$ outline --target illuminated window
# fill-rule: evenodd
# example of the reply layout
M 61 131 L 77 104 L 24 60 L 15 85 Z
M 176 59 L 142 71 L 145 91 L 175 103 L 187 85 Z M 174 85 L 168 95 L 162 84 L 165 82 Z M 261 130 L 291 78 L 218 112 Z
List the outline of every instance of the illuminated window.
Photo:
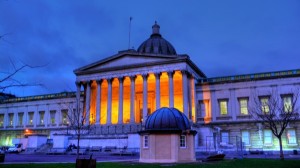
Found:
M 283 108 L 284 112 L 292 112 L 293 108 L 292 110 L 292 95 L 283 95 L 282 98 L 283 104 Z
M 56 120 L 55 119 L 56 111 L 55 110 L 51 110 L 50 113 L 50 120 L 51 124 L 55 124 Z
M 180 147 L 182 148 L 186 148 L 186 136 L 184 135 L 180 135 Z
M 9 126 L 13 126 L 14 113 L 10 113 L 9 116 Z
M 244 145 L 250 145 L 250 132 L 246 130 L 243 130 L 242 133 L 242 141 Z
M 18 125 L 21 126 L 23 125 L 23 114 L 25 113 L 18 113 Z
M 62 119 L 62 124 L 68 124 L 67 116 L 67 112 L 69 112 L 65 109 L 61 111 Z
M 3 127 L 4 125 L 4 114 L 0 114 L 0 127 Z
M 226 100 L 219 100 L 220 114 L 223 115 L 227 115 L 228 114 L 228 110 L 227 105 L 228 101 Z
M 264 130 L 264 145 L 272 145 L 272 131 L 270 130 Z
M 229 144 L 229 132 L 221 132 L 221 142 L 225 144 Z
M 260 97 L 260 101 L 262 110 L 262 112 L 266 114 L 267 112 L 268 114 L 270 110 L 269 109 L 269 97 Z
M 40 121 L 40 125 L 43 125 L 44 123 L 44 116 L 45 112 L 44 111 L 40 111 L 39 114 Z
M 242 115 L 248 115 L 248 98 L 239 98 L 240 112 Z
M 28 124 L 31 125 L 33 125 L 34 112 L 30 112 L 28 113 L 29 119 Z
M 142 147 L 147 148 L 149 147 L 149 137 L 150 136 L 146 135 L 144 137 L 144 146 Z
M 290 144 L 297 144 L 296 139 L 296 133 L 294 129 L 288 129 L 287 132 L 287 143 Z

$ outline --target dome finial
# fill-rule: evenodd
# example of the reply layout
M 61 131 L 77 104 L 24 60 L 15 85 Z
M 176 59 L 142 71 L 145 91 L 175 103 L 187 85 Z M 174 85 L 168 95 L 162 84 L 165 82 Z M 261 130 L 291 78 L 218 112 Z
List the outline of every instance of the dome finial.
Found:
M 153 30 L 152 34 L 160 34 L 159 31 L 160 27 L 157 23 L 157 21 L 155 21 L 155 23 L 152 27 L 152 32 Z

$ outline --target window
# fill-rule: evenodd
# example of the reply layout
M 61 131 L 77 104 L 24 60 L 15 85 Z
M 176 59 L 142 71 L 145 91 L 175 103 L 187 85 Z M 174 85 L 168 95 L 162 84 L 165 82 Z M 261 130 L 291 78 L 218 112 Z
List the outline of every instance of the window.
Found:
M 25 113 L 18 113 L 18 125 L 21 126 L 23 125 L 23 114 Z
M 269 97 L 260 97 L 260 100 L 262 111 L 264 114 L 269 113 Z
M 51 110 L 50 113 L 50 120 L 51 124 L 55 124 L 56 120 L 55 122 L 55 117 L 56 111 L 55 110 Z
M 242 133 L 242 141 L 244 145 L 250 145 L 250 132 L 246 130 L 243 130 Z
M 0 127 L 3 127 L 4 125 L 4 114 L 0 114 Z
M 240 112 L 242 115 L 248 115 L 248 98 L 239 98 Z
M 294 129 L 287 129 L 287 143 L 290 144 L 297 144 L 296 139 L 296 133 Z
M 13 123 L 14 115 L 15 114 L 11 113 L 9 115 L 9 126 L 13 126 Z
M 293 108 L 292 110 L 292 95 L 283 95 L 282 97 L 284 112 L 292 112 Z
M 198 111 L 196 112 L 198 112 L 197 117 L 204 117 L 206 112 L 206 109 L 204 101 L 199 101 Z
M 44 111 L 40 111 L 39 113 L 39 117 L 40 119 L 39 124 L 42 125 L 44 124 L 44 116 L 45 112 Z
M 184 135 L 180 135 L 180 147 L 182 148 L 186 148 L 186 136 Z
M 149 137 L 150 136 L 146 135 L 144 137 L 144 148 L 148 148 L 149 146 Z
M 219 100 L 220 114 L 223 115 L 227 115 L 228 114 L 227 105 L 227 100 Z
M 229 132 L 221 132 L 221 142 L 225 144 L 229 144 Z
M 28 113 L 29 119 L 28 124 L 31 125 L 33 125 L 34 112 L 30 112 Z
M 209 108 L 209 100 L 200 100 L 199 102 L 199 106 L 197 106 L 198 110 L 197 108 L 197 118 L 210 117 Z
M 264 145 L 269 145 L 267 146 L 272 145 L 272 131 L 270 130 L 264 130 Z
M 68 124 L 67 117 L 67 112 L 69 112 L 65 109 L 61 111 L 62 119 L 62 124 Z

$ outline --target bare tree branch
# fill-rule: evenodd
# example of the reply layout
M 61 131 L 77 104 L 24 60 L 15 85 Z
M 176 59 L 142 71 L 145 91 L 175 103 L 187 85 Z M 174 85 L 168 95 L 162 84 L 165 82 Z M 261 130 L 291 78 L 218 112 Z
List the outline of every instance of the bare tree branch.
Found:
M 64 107 L 62 108 L 68 109 L 68 113 L 66 114 L 67 116 L 68 122 L 66 125 L 68 130 L 72 131 L 73 135 L 76 137 L 77 141 L 77 157 L 79 157 L 80 144 L 80 140 L 82 137 L 82 136 L 90 134 L 95 128 L 95 124 L 90 121 L 90 115 L 85 111 L 89 111 L 89 106 L 87 107 L 82 107 L 80 101 L 80 95 L 78 99 L 78 97 L 76 98 L 75 107 L 73 103 L 69 103 L 63 104 Z
M 13 71 L 11 72 L 1 73 L 6 75 L 0 76 L 0 92 L 4 92 L 6 89 L 14 87 L 20 87 L 39 86 L 43 86 L 42 84 L 36 83 L 38 84 L 32 83 L 25 83 L 18 80 L 14 78 L 15 76 L 23 70 L 27 68 L 33 69 L 38 68 L 45 66 L 46 65 L 38 66 L 33 66 L 28 64 L 22 63 L 23 64 L 19 67 L 16 66 L 14 62 L 13 62 L 10 57 L 10 63 L 13 68 Z
M 257 93 L 253 93 L 253 99 L 251 105 L 249 105 L 249 111 L 251 115 L 256 121 L 261 123 L 265 128 L 270 129 L 275 137 L 279 140 L 280 150 L 280 159 L 284 160 L 282 145 L 282 136 L 285 130 L 289 125 L 289 124 L 294 122 L 299 119 L 299 108 L 298 106 L 299 88 L 296 89 L 292 90 L 291 89 L 290 94 L 284 95 L 279 95 L 278 90 L 273 90 L 265 96 L 260 96 L 259 97 Z
M 11 33 L 6 33 L 1 35 L 0 36 L 0 40 L 1 40 L 7 43 L 12 44 L 11 42 L 5 39 L 5 36 L 13 34 Z

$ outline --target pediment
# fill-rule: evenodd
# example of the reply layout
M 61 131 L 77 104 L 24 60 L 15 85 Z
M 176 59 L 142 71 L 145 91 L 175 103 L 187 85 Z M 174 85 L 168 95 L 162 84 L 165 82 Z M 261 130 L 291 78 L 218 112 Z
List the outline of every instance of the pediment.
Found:
M 82 72 L 91 71 L 97 71 L 101 70 L 118 68 L 123 67 L 131 67 L 155 63 L 170 61 L 176 59 L 176 57 L 172 56 L 155 56 L 151 55 L 133 54 L 120 54 L 115 56 L 109 57 L 105 59 L 75 70 L 75 74 L 78 71 Z

